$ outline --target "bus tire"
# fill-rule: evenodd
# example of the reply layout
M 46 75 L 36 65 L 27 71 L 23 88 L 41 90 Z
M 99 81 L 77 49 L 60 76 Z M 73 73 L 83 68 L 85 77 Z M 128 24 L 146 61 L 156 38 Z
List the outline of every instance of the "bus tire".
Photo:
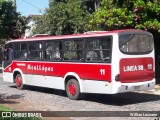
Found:
M 25 88 L 24 87 L 22 76 L 21 74 L 17 74 L 15 78 L 15 81 L 17 89 L 21 90 Z
M 79 82 L 75 79 L 71 79 L 67 82 L 66 87 L 66 91 L 68 98 L 72 100 L 76 100 L 80 99 L 82 95 L 80 91 L 80 89 Z

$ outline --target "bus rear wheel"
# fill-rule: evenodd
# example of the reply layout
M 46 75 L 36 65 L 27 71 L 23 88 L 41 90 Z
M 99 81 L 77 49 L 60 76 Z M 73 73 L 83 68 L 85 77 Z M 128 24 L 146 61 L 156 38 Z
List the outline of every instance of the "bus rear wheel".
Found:
M 66 92 L 69 99 L 76 100 L 80 99 L 82 95 L 81 96 L 79 82 L 75 79 L 71 79 L 67 82 L 66 87 Z
M 17 74 L 15 78 L 15 81 L 17 89 L 21 90 L 24 89 L 23 79 L 22 78 L 21 74 Z

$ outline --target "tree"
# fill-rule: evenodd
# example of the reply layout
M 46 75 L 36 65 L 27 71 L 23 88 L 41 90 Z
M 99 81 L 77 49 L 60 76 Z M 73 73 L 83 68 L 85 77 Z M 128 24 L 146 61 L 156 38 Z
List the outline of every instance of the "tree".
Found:
M 19 14 L 16 21 L 16 28 L 13 32 L 13 34 L 16 34 L 14 36 L 17 38 L 21 38 L 21 37 L 24 33 L 26 29 L 26 25 L 25 27 L 26 24 L 25 19 L 26 21 L 26 17 L 24 16 L 22 16 Z
M 99 6 L 101 0 L 80 0 L 76 2 L 82 2 L 80 3 L 86 6 L 86 10 L 90 13 L 97 11 L 96 10 Z M 66 3 L 69 1 L 67 0 L 49 0 L 49 6 L 51 6 L 57 3 L 64 2 L 62 3 Z
M 160 5 L 158 1 L 156 5 L 153 0 L 136 0 L 138 1 L 130 0 L 103 0 L 97 12 L 93 13 L 90 17 L 89 23 L 87 27 L 87 29 L 92 30 L 109 30 L 118 29 L 131 28 L 142 29 L 152 31 L 160 31 Z
M 45 30 L 43 32 L 45 33 L 49 31 L 51 35 L 57 35 L 68 34 L 77 33 L 81 33 L 84 31 L 84 27 L 87 22 L 87 17 L 88 13 L 86 9 L 86 7 L 81 0 L 62 0 L 59 2 L 55 0 L 50 0 L 49 8 L 47 10 L 43 18 L 38 20 L 39 21 L 43 21 L 43 24 L 37 24 L 36 30 L 34 31 L 39 31 L 40 34 L 42 32 L 41 28 L 43 27 L 44 28 L 45 26 Z
M 23 23 L 21 19 L 20 14 L 16 12 L 16 9 L 14 5 L 13 7 L 13 2 L 9 1 L 2 1 L 4 0 L 0 1 L 0 38 L 1 42 L 4 42 L 5 39 L 14 38 L 18 38 L 19 36 L 19 28 L 17 28 L 17 21 L 21 22 L 22 23 Z
M 50 26 L 49 28 L 50 25 L 49 24 L 48 17 L 45 13 L 44 15 L 40 16 L 34 18 L 34 20 L 36 24 L 36 28 L 32 30 L 34 31 L 32 31 L 34 36 L 34 34 L 50 34 Z

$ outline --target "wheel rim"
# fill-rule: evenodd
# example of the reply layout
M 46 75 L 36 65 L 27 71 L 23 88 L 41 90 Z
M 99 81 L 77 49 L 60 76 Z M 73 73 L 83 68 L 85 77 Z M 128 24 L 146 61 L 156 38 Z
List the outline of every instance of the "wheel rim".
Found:
M 72 95 L 75 95 L 76 93 L 76 88 L 75 84 L 70 84 L 68 88 L 69 89 L 69 93 Z
M 22 82 L 22 81 L 21 77 L 16 77 L 16 84 L 19 88 L 21 86 Z

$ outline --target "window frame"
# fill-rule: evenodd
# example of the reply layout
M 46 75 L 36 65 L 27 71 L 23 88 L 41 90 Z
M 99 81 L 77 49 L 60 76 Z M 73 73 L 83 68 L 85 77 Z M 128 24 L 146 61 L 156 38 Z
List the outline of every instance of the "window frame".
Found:
M 61 60 L 68 62 L 84 62 L 84 59 L 85 55 L 84 57 L 85 51 L 84 50 L 85 48 L 84 43 L 85 45 L 85 41 L 84 38 L 72 38 L 70 39 L 64 39 L 63 42 L 63 59 Z M 83 43 L 82 42 L 83 49 L 67 50 L 65 50 L 65 42 L 67 41 L 82 41 Z M 66 51 L 74 51 L 72 52 L 76 51 L 74 52 L 82 51 L 82 59 L 77 60 L 73 59 L 67 59 L 69 60 L 65 59 L 65 55 L 64 57 Z
M 22 43 L 26 43 L 27 45 L 27 58 L 25 59 L 13 59 L 16 60 L 33 61 L 44 61 L 49 62 L 53 61 L 54 63 L 54 61 L 61 62 L 70 62 L 87 63 L 111 63 L 112 55 L 113 36 L 111 35 L 107 35 L 109 36 L 101 36 L 89 37 L 73 38 L 60 39 L 44 40 L 29 41 L 19 42 L 12 42 L 11 44 L 17 43 L 21 45 Z M 107 61 L 99 61 L 101 60 L 93 61 L 87 61 L 86 58 L 87 47 L 85 46 L 87 46 L 87 42 L 88 40 L 99 39 L 106 39 L 109 38 L 110 40 L 110 44 L 111 44 L 109 49 L 106 49 L 106 51 L 109 51 L 109 58 L 111 58 Z M 64 55 L 66 50 L 65 49 L 65 41 L 82 41 L 82 47 L 83 45 L 82 49 L 68 50 L 68 51 L 72 51 L 81 52 L 83 53 L 80 53 L 82 59 L 74 60 L 73 59 L 67 60 L 64 59 Z M 46 55 L 45 57 L 46 51 L 46 43 L 49 43 L 50 41 L 53 45 L 54 42 L 60 42 L 61 46 L 60 51 L 59 49 L 60 53 L 60 59 L 46 59 Z M 41 59 L 37 58 L 33 59 L 30 58 L 29 52 L 32 52 L 30 51 L 35 51 L 40 52 L 42 53 L 42 57 Z M 42 49 L 32 50 L 29 49 L 30 45 L 35 43 L 39 43 L 40 44 L 41 42 L 42 46 Z M 105 49 L 98 49 L 100 50 L 96 50 L 98 51 L 102 51 Z
M 28 58 L 28 42 L 13 42 L 13 60 L 27 60 Z M 18 58 L 15 58 L 15 51 L 16 53 L 20 52 L 22 54 L 25 52 L 27 53 L 25 55 L 23 55 L 24 56 L 20 55 L 23 56 Z M 22 44 L 25 43 L 27 48 L 25 49 L 27 50 L 22 50 Z M 19 48 L 21 49 L 17 50 L 15 48 L 15 44 L 19 44 Z M 26 59 L 25 56 L 26 55 Z M 23 59 L 22 57 L 23 57 L 24 57 Z
M 44 60 L 47 61 L 62 61 L 63 48 L 63 44 L 62 40 L 56 40 L 52 39 L 54 40 L 48 40 L 44 41 Z M 51 52 L 55 51 L 59 51 L 60 52 L 59 55 L 60 53 L 60 58 L 58 59 L 59 58 L 55 59 L 51 58 L 52 59 L 46 59 L 46 50 L 47 52 L 46 48 L 46 46 L 47 48 L 46 43 L 50 43 L 49 42 L 53 44 L 55 42 L 60 42 L 60 44 L 59 44 L 61 48 L 58 50 L 50 50 Z
M 13 42 L 11 42 L 6 44 L 5 43 L 3 55 L 3 60 L 6 62 L 11 62 L 13 59 Z M 12 55 L 9 53 L 11 52 L 10 49 L 12 49 Z
M 118 37 L 118 42 L 119 46 L 118 44 L 119 50 L 120 52 L 126 55 L 143 55 L 148 54 L 152 52 L 154 48 L 154 40 L 153 36 L 149 34 L 139 33 L 126 33 L 124 34 L 119 34 Z M 152 44 L 151 42 L 152 46 L 151 44 L 152 49 L 150 51 L 142 52 L 126 52 L 121 50 L 120 41 L 120 36 L 127 35 L 131 35 L 129 34 L 138 35 L 142 35 L 149 36 L 151 39 Z
M 85 61 L 86 63 L 111 63 L 111 60 L 112 60 L 112 50 L 113 48 L 112 47 L 113 46 L 113 35 L 108 35 L 108 36 L 98 36 L 98 37 L 96 36 L 96 37 L 88 37 L 88 38 L 85 38 Z M 106 49 L 106 51 L 110 51 L 110 53 L 109 53 L 109 60 L 108 61 L 105 61 L 106 60 L 102 61 L 102 60 L 89 61 L 89 60 L 86 60 L 86 53 L 88 53 L 86 51 L 89 51 L 89 50 L 86 49 L 87 44 L 86 41 L 88 41 L 88 40 L 92 40 L 92 39 L 106 39 L 107 37 L 111 39 L 111 45 L 110 45 L 110 50 L 109 49 Z M 94 50 L 94 49 L 92 51 L 101 51 L 101 50 Z M 91 50 L 90 51 L 91 51 Z
M 28 61 L 43 61 L 44 60 L 44 41 L 28 41 L 28 52 L 27 52 L 27 59 Z M 42 44 L 42 49 L 41 50 L 31 50 L 29 48 L 30 47 L 30 44 L 33 44 L 33 43 L 41 43 Z M 32 51 L 32 52 L 38 52 L 38 53 L 42 53 L 41 58 L 40 57 L 36 57 L 35 59 L 32 59 L 30 58 L 29 54 L 31 54 L 29 53 L 30 52 Z M 34 57 L 33 57 L 34 58 Z

